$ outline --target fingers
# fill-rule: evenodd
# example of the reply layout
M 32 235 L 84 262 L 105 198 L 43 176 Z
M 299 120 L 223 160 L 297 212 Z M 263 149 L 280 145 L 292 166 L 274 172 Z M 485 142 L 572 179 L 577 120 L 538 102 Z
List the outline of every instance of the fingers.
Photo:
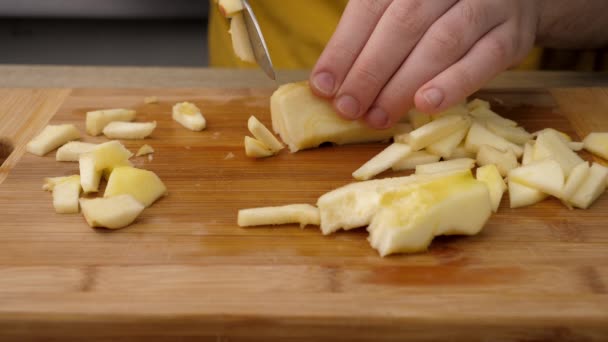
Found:
M 378 23 L 365 46 L 348 72 L 336 95 L 335 106 L 339 114 L 348 119 L 357 119 L 364 115 L 368 110 L 381 90 L 407 57 L 430 26 L 452 6 L 458 0 L 431 1 L 425 0 L 396 0 L 391 3 Z
M 504 20 L 501 15 L 491 15 L 495 12 L 486 4 L 478 3 L 485 0 L 471 0 L 469 1 L 460 1 L 431 26 L 407 59 L 380 93 L 365 119 L 370 126 L 377 128 L 384 128 L 392 125 L 413 106 L 415 93 L 421 86 L 463 57 L 477 41 L 493 28 Z M 430 90 L 423 95 L 428 96 L 428 101 L 443 103 L 442 93 Z
M 325 48 L 311 74 L 310 81 L 311 89 L 316 95 L 324 97 L 333 97 L 360 53 L 371 35 L 379 20 L 392 0 L 351 0 L 348 4 L 338 25 L 332 37 Z
M 522 59 L 533 47 L 534 39 L 533 35 L 518 35 L 518 24 L 514 22 L 509 22 L 494 29 L 484 37 L 459 61 L 437 76 L 418 90 L 415 97 L 416 107 L 421 110 L 431 112 L 440 111 L 458 103 L 479 89 L 487 82 L 518 60 Z M 434 97 L 441 101 L 432 101 Z

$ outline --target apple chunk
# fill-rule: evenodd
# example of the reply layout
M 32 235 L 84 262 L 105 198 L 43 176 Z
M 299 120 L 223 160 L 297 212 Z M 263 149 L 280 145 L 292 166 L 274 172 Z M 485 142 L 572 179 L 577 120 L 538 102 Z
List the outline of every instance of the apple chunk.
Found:
M 243 5 L 241 0 L 219 0 L 218 3 L 219 9 L 223 16 L 227 18 L 231 18 L 232 17 L 236 14 L 244 10 Z
M 151 154 L 155 152 L 154 151 L 153 147 L 147 144 L 145 144 L 141 146 L 136 153 L 137 158 L 138 157 Z
M 377 155 L 375 156 L 358 169 L 352 174 L 355 179 L 360 180 L 368 180 L 376 175 L 389 169 L 396 163 L 411 153 L 411 149 L 408 145 L 397 143 L 393 143 L 388 147 Z
M 471 127 L 465 141 L 465 146 L 469 151 L 477 153 L 482 145 L 487 145 L 503 151 L 510 149 L 514 152 L 517 157 L 523 156 L 523 148 L 497 135 L 481 125 L 480 123 L 474 122 Z
M 144 210 L 146 207 L 130 195 L 120 195 L 115 197 L 88 199 L 80 199 L 80 204 L 84 216 L 88 224 L 92 227 L 99 227 L 111 229 L 118 229 L 123 228 L 131 224 Z
M 404 158 L 400 159 L 397 163 L 393 164 L 392 168 L 394 171 L 413 170 L 419 165 L 434 163 L 438 162 L 440 158 L 439 156 L 429 153 L 425 151 L 417 151 L 411 153 Z
M 545 193 L 561 199 L 565 180 L 564 173 L 558 162 L 551 159 L 544 159 L 546 160 L 539 161 L 511 170 L 508 175 L 509 181 L 513 181 L 529 187 L 534 188 Z
M 532 135 L 523 128 L 521 127 L 517 127 L 502 125 L 494 121 L 486 121 L 486 126 L 489 130 L 498 135 L 504 138 L 509 141 L 518 145 L 523 145 L 528 141 L 532 139 Z
M 319 209 L 309 204 L 293 204 L 291 205 L 276 207 L 269 207 L 246 209 L 239 210 L 238 215 L 238 225 L 242 227 L 257 226 L 276 225 L 299 223 L 302 229 L 307 225 L 320 225 L 320 218 Z
M 114 197 L 120 195 L 126 194 L 130 195 L 146 207 L 150 206 L 159 198 L 167 194 L 167 188 L 157 175 L 151 171 L 129 167 L 116 167 L 110 176 L 103 197 Z
M 514 209 L 517 208 L 528 206 L 535 204 L 543 200 L 549 196 L 547 194 L 534 188 L 515 182 L 509 179 L 508 184 L 508 188 L 510 204 L 510 208 Z
M 240 59 L 245 62 L 251 63 L 255 63 L 256 61 L 252 46 L 248 35 L 248 31 L 243 14 L 241 13 L 236 13 L 232 18 L 230 24 L 230 32 L 232 39 L 232 44 L 235 55 Z
M 604 159 L 608 160 L 608 132 L 596 132 L 594 133 L 590 133 L 583 141 L 584 149 Z
M 583 159 L 579 157 L 576 153 L 572 151 L 567 142 L 566 142 L 560 137 L 556 131 L 546 130 L 538 135 L 535 146 L 534 160 L 541 160 L 546 158 L 550 158 L 558 162 L 562 168 L 566 177 L 568 176 L 574 167 L 582 163 Z
M 579 188 L 569 200 L 569 202 L 575 207 L 583 209 L 589 208 L 598 197 L 606 191 L 606 183 L 608 176 L 608 168 L 596 163 L 594 163 L 589 170 L 588 176 Z
M 491 109 L 491 106 L 489 102 L 487 101 L 476 98 L 476 99 L 473 100 L 467 103 L 466 108 L 470 111 L 476 110 L 478 108 L 483 107 L 481 108 Z
M 103 130 L 103 134 L 107 137 L 111 139 L 118 139 L 133 140 L 144 139 L 153 133 L 157 125 L 156 121 L 152 122 L 142 122 L 144 123 L 136 122 L 112 122 L 107 125 Z
M 515 153 L 510 149 L 503 151 L 497 149 L 491 146 L 486 145 L 482 145 L 479 149 L 477 156 L 477 164 L 484 166 L 492 164 L 496 165 L 497 168 L 501 176 L 506 177 L 510 170 L 517 168 L 519 165 Z
M 446 116 L 431 122 L 415 130 L 410 133 L 409 144 L 414 152 L 443 139 L 460 130 L 465 129 L 470 125 L 470 120 L 466 117 L 455 115 Z
M 503 117 L 494 112 L 490 109 L 483 106 L 479 106 L 470 112 L 470 115 L 477 119 L 478 121 L 486 123 L 489 122 L 495 123 L 504 126 L 509 126 L 516 127 L 517 123 L 514 121 Z
M 97 192 L 98 191 L 101 178 L 103 170 L 97 170 L 96 167 L 95 156 L 91 153 L 85 153 L 80 156 L 79 161 L 79 169 L 81 180 L 81 184 L 82 188 L 85 193 Z
M 45 184 L 42 189 L 52 191 L 53 199 L 53 203 L 56 213 L 63 214 L 79 213 L 79 197 L 81 190 L 80 179 L 80 175 L 73 175 L 73 176 L 49 178 L 45 179 Z
M 80 155 L 92 151 L 98 144 L 87 143 L 75 141 L 71 141 L 64 145 L 59 148 L 56 153 L 56 161 L 73 162 L 79 161 Z
M 283 149 L 284 145 L 268 130 L 266 126 L 261 123 L 255 116 L 251 116 L 248 121 L 248 128 L 251 133 L 258 140 L 268 147 L 271 151 L 275 153 Z
M 70 141 L 78 139 L 81 137 L 80 133 L 73 124 L 63 124 L 61 125 L 49 125 L 44 128 L 41 133 L 30 141 L 26 146 L 26 150 L 31 153 L 38 156 L 43 156 L 49 152 L 61 146 Z
M 588 177 L 590 171 L 590 167 L 588 162 L 584 162 L 573 168 L 565 183 L 561 199 L 569 203 L 570 198 L 575 194 Z
M 463 140 L 467 134 L 469 126 L 468 125 L 455 132 L 439 141 L 432 144 L 426 147 L 426 150 L 431 153 L 440 156 L 444 158 L 450 158 L 456 149 Z
M 475 160 L 467 158 L 463 158 L 459 159 L 456 159 L 434 163 L 429 164 L 425 164 L 416 166 L 416 175 L 431 174 L 443 173 L 456 171 L 469 170 L 475 167 Z
M 244 139 L 245 152 L 247 156 L 253 158 L 263 158 L 272 156 L 273 152 L 262 142 L 254 138 L 247 136 Z
M 503 195 L 507 187 L 498 169 L 495 165 L 490 164 L 482 167 L 478 168 L 476 172 L 476 176 L 477 180 L 481 181 L 488 186 L 492 207 L 493 212 L 496 213 L 497 212 Z
M 105 127 L 107 125 L 111 122 L 119 121 L 126 122 L 134 120 L 136 115 L 136 111 L 132 110 L 122 109 L 109 109 L 105 110 L 102 110 L 87 112 L 86 117 L 86 131 L 89 135 L 96 136 L 100 135 Z
M 200 110 L 195 104 L 188 102 L 182 102 L 174 105 L 172 109 L 172 116 L 173 120 L 177 122 L 186 128 L 192 131 L 203 131 L 206 127 L 206 120 L 202 114 Z

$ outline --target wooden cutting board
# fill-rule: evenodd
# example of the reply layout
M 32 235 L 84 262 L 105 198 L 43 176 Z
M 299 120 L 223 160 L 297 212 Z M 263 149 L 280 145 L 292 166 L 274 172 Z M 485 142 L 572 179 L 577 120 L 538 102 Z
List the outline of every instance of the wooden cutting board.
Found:
M 55 90 L 3 90 L 0 103 L 3 113 L 11 112 L 15 123 L 3 125 L 0 136 L 17 147 L 0 170 L 9 175 L 0 187 L 0 341 L 56 337 L 61 340 L 113 340 L 118 337 L 146 340 L 152 335 L 166 339 L 255 340 L 288 339 L 399 340 L 412 339 L 430 341 L 447 338 L 465 341 L 600 341 L 608 339 L 608 196 L 603 196 L 589 211 L 569 211 L 553 198 L 530 208 L 510 210 L 507 198 L 479 236 L 438 238 L 427 253 L 380 258 L 367 242 L 365 229 L 322 237 L 317 227 L 238 228 L 235 222 L 238 208 L 299 203 L 314 203 L 321 194 L 352 181 L 351 172 L 383 148 L 381 144 L 323 148 L 261 160 L 247 159 L 242 145 L 248 117 L 253 114 L 269 125 L 269 90 L 186 89 L 182 90 L 59 89 Z M 150 140 L 125 143 L 133 152 L 146 142 L 156 150 L 151 161 L 144 157 L 133 159 L 136 165 L 156 172 L 169 188 L 170 194 L 145 211 L 134 225 L 119 232 L 89 229 L 81 215 L 55 215 L 50 194 L 41 190 L 43 177 L 76 174 L 77 163 L 55 163 L 53 152 L 43 158 L 23 153 L 23 144 L 47 123 L 73 123 L 84 132 L 85 111 L 111 107 L 137 108 L 139 121 L 157 120 L 158 126 Z M 579 138 L 591 131 L 608 130 L 608 92 L 603 88 L 523 91 L 490 91 L 479 95 L 494 102 L 496 109 L 531 130 L 552 126 Z M 208 129 L 198 133 L 187 131 L 171 120 L 171 105 L 185 99 L 200 105 L 208 121 Z M 158 95 L 160 104 L 143 104 L 144 96 Z M 85 136 L 84 141 L 99 142 L 106 139 Z

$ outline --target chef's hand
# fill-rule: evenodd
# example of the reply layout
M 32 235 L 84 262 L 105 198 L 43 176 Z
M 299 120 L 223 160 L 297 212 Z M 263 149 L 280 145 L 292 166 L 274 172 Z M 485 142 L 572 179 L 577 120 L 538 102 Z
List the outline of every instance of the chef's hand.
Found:
M 311 75 L 310 84 L 316 95 L 333 99 L 335 108 L 342 117 L 349 119 L 363 118 L 371 127 L 380 129 L 392 126 L 413 106 L 424 112 L 435 113 L 460 102 L 502 71 L 525 58 L 534 45 L 539 21 L 540 0 L 350 0 L 337 29 L 317 63 Z

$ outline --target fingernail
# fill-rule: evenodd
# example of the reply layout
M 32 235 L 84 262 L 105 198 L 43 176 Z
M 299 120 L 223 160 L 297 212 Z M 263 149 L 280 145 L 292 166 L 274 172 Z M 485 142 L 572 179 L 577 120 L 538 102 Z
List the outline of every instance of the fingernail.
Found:
M 378 129 L 383 129 L 388 128 L 389 124 L 389 116 L 385 111 L 380 108 L 375 108 L 371 109 L 366 118 L 368 124 L 372 127 Z
M 435 107 L 435 108 L 440 106 L 444 99 L 444 95 L 442 91 L 436 88 L 431 88 L 429 89 L 428 89 L 423 92 L 423 96 L 424 98 L 430 106 Z
M 358 101 L 353 97 L 349 95 L 342 95 L 337 99 L 336 103 L 336 107 L 341 114 L 351 119 L 355 119 L 359 117 L 359 112 L 360 106 Z
M 313 80 L 313 84 L 317 90 L 327 96 L 332 96 L 334 92 L 335 82 L 333 75 L 327 72 L 322 72 L 314 76 Z

